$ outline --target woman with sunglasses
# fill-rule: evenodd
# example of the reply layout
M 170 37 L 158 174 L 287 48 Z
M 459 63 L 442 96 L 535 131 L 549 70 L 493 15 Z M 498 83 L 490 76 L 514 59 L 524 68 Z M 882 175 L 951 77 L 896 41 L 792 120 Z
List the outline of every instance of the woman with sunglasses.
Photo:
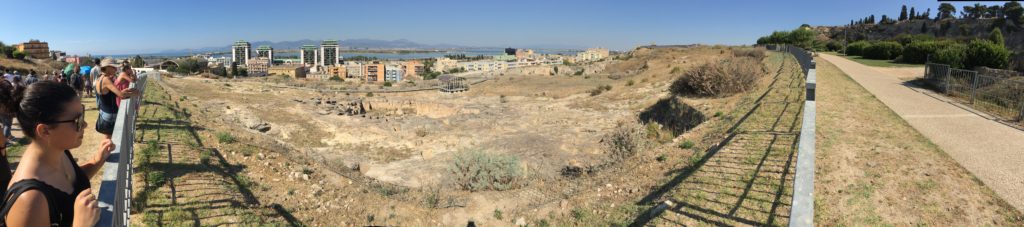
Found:
M 115 146 L 108 140 L 103 141 L 96 155 L 82 164 L 76 164 L 69 150 L 80 147 L 87 124 L 84 119 L 84 107 L 75 90 L 66 84 L 50 81 L 40 81 L 28 87 L 17 106 L 17 117 L 22 126 L 24 134 L 31 141 L 22 155 L 17 169 L 13 174 L 0 214 L 6 226 L 94 226 L 99 217 L 99 211 L 95 197 L 90 189 L 89 179 L 98 173 L 104 161 Z
M 133 88 L 118 89 L 114 82 L 114 79 L 117 72 L 113 59 L 108 58 L 101 61 L 101 65 L 102 75 L 95 81 L 96 89 L 97 104 L 100 111 L 96 124 L 96 130 L 102 134 L 104 134 L 106 139 L 110 140 L 113 132 L 116 116 L 118 111 L 117 98 L 127 98 L 135 95 L 137 91 Z

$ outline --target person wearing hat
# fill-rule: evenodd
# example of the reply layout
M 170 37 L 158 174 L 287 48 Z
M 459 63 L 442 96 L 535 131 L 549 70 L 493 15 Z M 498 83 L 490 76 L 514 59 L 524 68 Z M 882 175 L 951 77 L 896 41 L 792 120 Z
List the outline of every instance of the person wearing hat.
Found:
M 96 131 L 105 135 L 106 140 L 110 140 L 114 129 L 118 107 L 115 103 L 118 98 L 128 98 L 137 94 L 135 88 L 118 89 L 114 83 L 114 79 L 117 74 L 117 68 L 114 64 L 114 60 L 110 58 L 104 58 L 99 66 L 102 73 L 98 79 L 94 82 L 96 93 L 96 97 L 99 114 L 96 125 Z

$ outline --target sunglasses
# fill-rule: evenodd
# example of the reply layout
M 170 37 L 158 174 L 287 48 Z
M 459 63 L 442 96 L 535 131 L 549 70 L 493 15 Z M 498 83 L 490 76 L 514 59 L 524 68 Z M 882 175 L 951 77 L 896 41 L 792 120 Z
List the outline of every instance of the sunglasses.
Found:
M 82 112 L 74 119 L 70 120 L 59 121 L 49 122 L 45 122 L 48 124 L 56 124 L 69 123 L 73 123 L 76 127 L 76 132 L 81 130 L 85 128 L 85 124 L 86 124 L 84 113 L 85 113 L 85 108 L 83 104 L 82 108 Z

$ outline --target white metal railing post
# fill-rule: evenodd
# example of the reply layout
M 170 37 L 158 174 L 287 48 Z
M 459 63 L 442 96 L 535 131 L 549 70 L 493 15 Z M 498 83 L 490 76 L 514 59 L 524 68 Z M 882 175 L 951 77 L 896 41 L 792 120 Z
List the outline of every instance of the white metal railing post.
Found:
M 801 49 L 787 45 L 787 48 L 794 48 L 798 50 L 789 52 L 795 56 L 804 70 L 806 83 L 806 97 L 803 108 L 804 108 L 801 129 L 798 140 L 798 144 L 797 159 L 793 190 L 793 196 L 791 206 L 789 222 L 789 227 L 809 227 L 814 226 L 814 203 L 815 141 L 816 97 L 816 63 L 810 53 Z

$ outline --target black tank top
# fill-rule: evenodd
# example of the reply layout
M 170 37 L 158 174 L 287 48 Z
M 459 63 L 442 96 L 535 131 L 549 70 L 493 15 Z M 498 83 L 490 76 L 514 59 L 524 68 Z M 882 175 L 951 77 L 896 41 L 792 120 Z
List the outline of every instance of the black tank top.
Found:
M 109 91 L 105 94 L 97 95 L 97 103 L 99 107 L 99 110 L 109 114 L 117 114 L 118 110 L 118 106 L 116 104 L 116 95 L 113 91 Z M 99 79 L 99 83 L 96 87 L 98 92 L 102 90 L 102 85 L 103 79 Z
M 71 162 L 75 173 L 75 180 L 72 184 L 73 188 L 73 192 L 69 194 L 46 183 L 37 179 L 25 179 L 17 182 L 11 185 L 4 197 L 2 210 L 0 210 L 0 218 L 6 227 L 6 217 L 14 203 L 21 193 L 31 190 L 37 190 L 43 193 L 47 201 L 50 211 L 49 215 L 51 225 L 62 226 L 72 226 L 74 214 L 74 204 L 76 196 L 81 192 L 91 187 L 88 179 L 84 172 L 75 162 L 70 152 L 65 150 L 65 154 Z

